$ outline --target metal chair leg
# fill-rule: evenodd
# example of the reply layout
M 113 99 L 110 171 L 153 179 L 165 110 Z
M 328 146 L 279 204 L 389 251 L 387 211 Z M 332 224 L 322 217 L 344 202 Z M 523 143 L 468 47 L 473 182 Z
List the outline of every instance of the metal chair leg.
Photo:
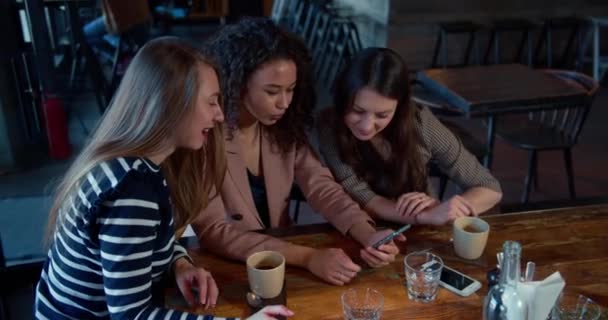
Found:
M 571 152 L 571 148 L 568 148 L 564 149 L 564 157 L 567 175 L 570 198 L 572 199 L 576 199 L 575 187 L 574 183 L 573 168 Z
M 496 38 L 497 32 L 494 28 L 494 30 L 492 30 L 490 34 L 490 38 L 488 42 L 488 46 L 485 53 L 484 58 L 484 64 L 490 64 L 490 56 L 492 53 L 494 49 Z M 493 62 L 496 63 L 496 61 Z
M 477 48 L 477 44 L 476 33 L 477 32 L 473 31 L 469 33 L 469 38 L 465 52 L 465 56 L 463 60 L 463 65 L 466 66 L 470 64 L 471 62 L 471 56 L 474 52 L 475 56 L 475 62 L 471 64 L 478 64 L 479 62 L 479 56 Z
M 440 57 L 439 56 L 442 49 L 443 39 L 443 31 L 441 30 L 440 29 L 438 37 L 436 41 L 431 67 L 435 68 L 439 66 L 439 61 Z
M 532 180 L 536 174 L 535 172 L 536 170 L 534 163 L 536 162 L 537 152 L 536 150 L 532 150 L 530 153 L 528 165 L 528 171 L 527 175 L 525 179 L 525 187 L 524 192 L 522 196 L 521 202 L 523 203 L 527 203 L 529 199 L 531 184 Z
M 121 58 L 121 53 L 123 49 L 124 41 L 123 36 L 120 36 L 118 40 L 117 46 L 114 53 L 113 58 L 113 62 L 111 72 L 110 83 L 110 87 L 113 93 L 116 88 L 117 88 L 118 84 L 118 79 L 117 70 L 120 58 Z
M 535 173 L 533 177 L 533 182 L 534 190 L 537 191 L 539 190 L 539 183 L 538 164 L 538 157 L 535 157 L 534 168 L 535 166 L 534 171 Z

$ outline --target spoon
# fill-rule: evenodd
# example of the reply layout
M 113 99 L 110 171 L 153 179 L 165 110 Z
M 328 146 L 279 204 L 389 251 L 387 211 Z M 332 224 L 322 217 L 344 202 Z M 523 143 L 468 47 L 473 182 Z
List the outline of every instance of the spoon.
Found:
M 247 292 L 246 297 L 247 303 L 253 308 L 257 308 L 261 306 L 262 304 L 262 298 L 258 295 L 252 292 Z

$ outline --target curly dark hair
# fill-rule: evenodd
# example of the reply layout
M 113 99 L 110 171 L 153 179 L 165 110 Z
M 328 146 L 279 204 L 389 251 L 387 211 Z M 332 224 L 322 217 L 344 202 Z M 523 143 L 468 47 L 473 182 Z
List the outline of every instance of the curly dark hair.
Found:
M 334 121 L 333 129 L 340 156 L 344 162 L 352 166 L 358 176 L 364 179 L 376 193 L 389 198 L 395 198 L 404 193 L 413 191 L 426 192 L 427 186 L 427 177 L 426 166 L 417 150 L 422 140 L 414 127 L 418 111 L 417 107 L 410 102 L 410 91 L 407 66 L 397 52 L 387 48 L 376 48 L 372 47 L 360 51 L 346 65 L 335 81 L 333 117 Z M 393 118 L 386 128 L 379 134 L 389 143 L 391 152 L 387 160 L 376 150 L 369 141 L 360 141 L 354 137 L 343 120 L 354 100 L 357 93 L 364 88 L 370 88 L 382 95 L 399 101 Z
M 311 57 L 305 45 L 298 37 L 279 28 L 268 18 L 245 18 L 235 24 L 225 26 L 212 36 L 203 46 L 203 52 L 212 59 L 219 66 L 224 97 L 224 112 L 230 138 L 237 127 L 243 94 L 250 76 L 264 64 L 279 59 L 285 59 L 292 60 L 297 66 L 297 80 L 291 103 L 283 117 L 275 124 L 267 127 L 271 140 L 284 154 L 292 150 L 294 144 L 298 146 L 307 143 L 307 137 L 306 132 L 311 128 L 313 120 L 313 111 L 316 99 L 312 78 Z

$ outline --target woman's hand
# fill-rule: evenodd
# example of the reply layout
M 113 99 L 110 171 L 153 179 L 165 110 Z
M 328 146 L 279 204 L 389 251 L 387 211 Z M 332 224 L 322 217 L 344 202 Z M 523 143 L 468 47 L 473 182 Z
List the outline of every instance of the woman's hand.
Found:
M 356 264 L 346 255 L 342 249 L 333 248 L 317 250 L 313 253 L 307 265 L 308 270 L 310 271 L 318 277 L 334 285 L 343 285 L 347 283 L 357 275 L 361 268 Z
M 475 212 L 471 204 L 463 197 L 459 195 L 456 195 L 448 200 L 420 215 L 418 221 L 424 224 L 439 225 L 443 225 L 452 222 L 459 217 L 475 215 Z
M 252 317 L 246 318 L 249 320 L 277 320 L 277 316 L 289 317 L 294 315 L 294 312 L 293 312 L 282 305 L 273 305 L 271 306 L 267 306 L 262 309 L 251 316 Z
M 381 267 L 387 265 L 395 260 L 395 256 L 399 253 L 399 249 L 393 241 L 378 247 L 378 249 L 373 248 L 373 245 L 393 232 L 393 230 L 388 229 L 374 233 L 370 238 L 365 248 L 360 250 L 360 254 L 363 260 L 369 265 L 374 268 Z M 393 239 L 401 241 L 405 241 L 406 239 L 404 235 L 400 234 Z
M 415 216 L 424 211 L 438 205 L 439 201 L 431 197 L 424 193 L 418 192 L 412 192 L 401 195 L 397 200 L 395 206 L 397 213 L 401 216 Z
M 182 294 L 189 305 L 193 305 L 198 302 L 207 308 L 215 306 L 219 292 L 216 283 L 209 272 L 202 268 L 198 268 L 193 265 L 185 258 L 181 258 L 174 262 L 174 270 L 176 282 Z M 198 291 L 198 297 L 194 297 L 193 291 Z

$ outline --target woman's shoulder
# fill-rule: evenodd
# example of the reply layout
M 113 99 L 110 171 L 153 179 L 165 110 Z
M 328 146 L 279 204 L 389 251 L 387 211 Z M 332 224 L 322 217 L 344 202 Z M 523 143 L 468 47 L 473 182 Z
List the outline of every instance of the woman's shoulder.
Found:
M 413 107 L 416 108 L 416 113 L 414 125 L 421 135 L 424 140 L 428 139 L 430 134 L 434 134 L 441 129 L 441 124 L 439 120 L 428 107 L 419 105 L 413 102 Z
M 133 190 L 139 189 L 143 192 L 148 192 L 154 188 L 160 183 L 166 185 L 166 183 L 162 177 L 159 167 L 150 160 L 142 157 L 119 157 L 100 162 L 93 167 L 82 181 L 81 186 L 84 194 L 89 196 L 93 202 L 105 199 L 118 192 L 123 191 L 128 189 Z

